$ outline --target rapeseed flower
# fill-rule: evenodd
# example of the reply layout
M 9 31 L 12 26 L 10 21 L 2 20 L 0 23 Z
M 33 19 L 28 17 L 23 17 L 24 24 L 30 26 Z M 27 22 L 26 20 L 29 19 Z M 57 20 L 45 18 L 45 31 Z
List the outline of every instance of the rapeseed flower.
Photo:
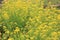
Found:
M 29 38 L 31 39 L 29 40 L 34 40 L 34 36 Z
M 25 40 L 29 40 L 31 39 L 27 39 Z
M 5 29 L 8 27 L 4 26 L 2 27 Z
M 3 15 L 2 15 L 4 19 L 8 20 L 9 18 L 9 16 L 7 12 L 5 10 Z
M 8 38 L 8 40 L 15 40 L 12 38 Z
M 57 32 L 52 32 L 51 36 L 52 34 L 52 38 L 53 37 L 57 38 L 58 34 Z
M 57 14 L 57 19 L 60 20 L 60 13 L 58 16 Z
M 8 29 L 7 31 L 4 32 L 8 34 L 10 33 Z
M 20 30 L 17 26 L 16 29 L 15 28 L 14 33 L 18 33 Z
M 50 6 L 51 4 L 51 3 L 50 1 L 46 8 L 42 8 L 44 7 L 44 1 L 46 0 L 6 0 L 8 1 L 4 0 L 6 2 L 2 5 L 4 6 L 1 8 L 3 10 L 0 10 L 0 15 L 1 13 L 0 17 L 1 21 L 0 19 L 0 25 L 2 25 L 1 28 L 2 26 L 5 32 L 4 34 L 3 32 L 2 38 L 3 40 L 7 38 L 7 36 L 8 36 L 10 37 L 6 40 L 59 40 L 60 34 L 60 30 L 58 28 L 60 25 L 59 24 L 60 16 L 59 12 L 60 14 L 60 10 L 58 10 L 58 9 L 54 7 L 54 8 Z M 6 34 L 7 34 L 9 35 L 5 35 Z M 16 27 L 17 26 L 19 27 Z

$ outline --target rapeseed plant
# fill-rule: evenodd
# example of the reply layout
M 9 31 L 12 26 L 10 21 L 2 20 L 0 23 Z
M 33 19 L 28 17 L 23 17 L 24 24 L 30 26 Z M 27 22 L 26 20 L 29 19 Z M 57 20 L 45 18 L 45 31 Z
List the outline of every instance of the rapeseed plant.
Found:
M 60 21 L 60 13 L 58 16 L 57 14 L 57 19 L 59 19 Z
M 1 26 L 0 27 L 4 27 L 3 28 L 5 32 L 2 36 L 1 39 L 2 40 L 59 40 L 60 38 L 60 10 L 57 9 L 57 8 L 49 6 L 51 5 L 51 2 L 47 3 L 47 7 L 45 8 L 44 9 L 45 1 L 46 0 L 6 0 L 8 1 L 4 0 L 5 2 L 3 4 L 2 8 L 0 10 L 0 15 L 1 13 L 0 18 L 0 25 L 3 25 Z

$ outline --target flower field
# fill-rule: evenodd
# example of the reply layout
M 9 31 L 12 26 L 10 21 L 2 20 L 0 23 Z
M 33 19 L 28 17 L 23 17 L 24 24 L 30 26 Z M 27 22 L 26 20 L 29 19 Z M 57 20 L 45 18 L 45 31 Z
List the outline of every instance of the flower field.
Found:
M 45 2 L 44 4 L 44 0 L 6 0 L 8 1 L 5 0 L 4 1 L 1 8 L 0 9 L 0 40 L 60 40 L 60 9 L 55 8 L 57 7 L 53 7 L 49 6 L 51 5 L 51 2 L 49 2 L 47 7 L 45 8 L 44 9 Z

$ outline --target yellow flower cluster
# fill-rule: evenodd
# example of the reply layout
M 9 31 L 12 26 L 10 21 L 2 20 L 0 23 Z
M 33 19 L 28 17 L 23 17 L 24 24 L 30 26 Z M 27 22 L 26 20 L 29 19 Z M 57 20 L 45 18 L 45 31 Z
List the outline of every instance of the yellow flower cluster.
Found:
M 2 16 L 3 16 L 4 19 L 8 20 L 9 18 L 9 16 L 7 12 L 5 11 L 4 11 Z
M 17 26 L 16 29 L 15 28 L 14 33 L 19 32 L 20 32 L 20 30 Z
M 8 38 L 8 40 L 15 40 L 12 38 Z
M 59 19 L 60 21 L 60 13 L 58 16 L 57 14 L 57 19 Z
M 58 10 L 58 9 L 54 7 L 55 8 L 51 7 L 50 8 L 51 3 L 50 1 L 45 9 L 44 6 L 45 3 L 43 2 L 46 0 L 6 0 L 8 1 L 5 0 L 5 2 L 0 10 L 0 15 L 1 13 L 0 18 L 0 28 L 1 26 L 0 30 L 2 30 L 2 35 L 1 39 L 4 40 L 60 40 L 60 10 Z

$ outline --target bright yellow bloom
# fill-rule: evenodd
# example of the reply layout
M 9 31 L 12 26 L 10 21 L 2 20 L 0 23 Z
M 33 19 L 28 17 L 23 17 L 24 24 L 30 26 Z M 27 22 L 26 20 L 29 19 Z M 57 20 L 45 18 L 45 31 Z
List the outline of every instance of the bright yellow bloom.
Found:
M 57 32 L 60 34 L 60 31 Z
M 52 34 L 50 34 L 54 37 L 57 37 L 57 32 L 52 32 Z
M 16 29 L 15 28 L 14 33 L 21 31 L 20 30 L 17 26 Z
M 16 7 L 19 8 L 22 6 L 21 2 L 20 1 L 16 1 L 15 4 Z
M 59 19 L 60 21 L 60 13 L 58 16 L 57 14 L 57 19 Z
M 13 38 L 9 38 L 8 40 L 15 40 Z

